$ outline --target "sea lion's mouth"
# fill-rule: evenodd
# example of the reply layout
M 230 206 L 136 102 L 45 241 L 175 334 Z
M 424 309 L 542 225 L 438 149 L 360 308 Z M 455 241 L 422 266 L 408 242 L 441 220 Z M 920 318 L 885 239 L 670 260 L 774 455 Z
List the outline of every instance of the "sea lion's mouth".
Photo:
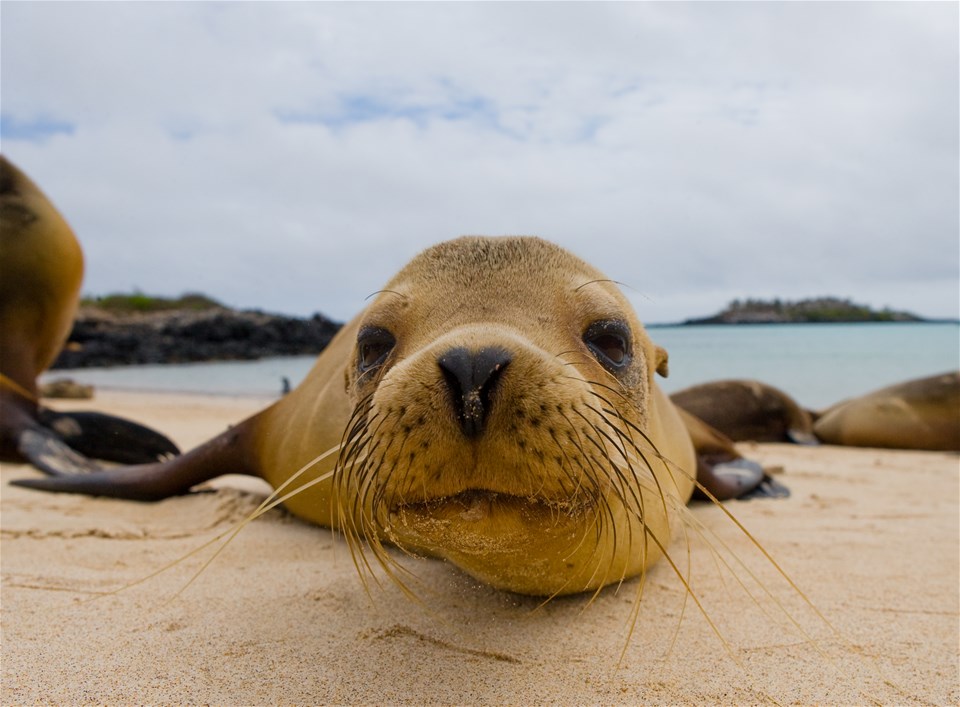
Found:
M 483 489 L 469 489 L 457 494 L 410 503 L 400 503 L 391 508 L 391 517 L 415 516 L 428 517 L 438 520 L 457 521 L 464 523 L 472 523 L 481 522 L 505 514 L 519 514 L 539 521 L 544 515 L 557 516 L 567 516 L 579 514 L 587 503 L 581 501 L 576 503 L 571 499 L 552 499 L 536 495 L 522 496 Z
M 520 496 L 480 489 L 470 489 L 451 496 L 395 505 L 391 510 L 384 532 L 396 544 L 432 555 L 447 556 L 452 552 L 462 555 L 513 554 L 526 552 L 532 544 L 562 535 L 567 543 L 573 531 L 584 526 L 589 504 L 582 500 L 575 502 L 570 499 L 557 500 L 534 496 Z

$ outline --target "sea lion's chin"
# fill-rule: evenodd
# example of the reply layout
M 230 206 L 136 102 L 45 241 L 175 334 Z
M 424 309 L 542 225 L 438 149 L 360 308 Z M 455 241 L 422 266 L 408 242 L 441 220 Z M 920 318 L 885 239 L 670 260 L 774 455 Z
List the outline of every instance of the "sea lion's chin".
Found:
M 580 592 L 591 588 L 584 551 L 596 542 L 596 512 L 593 505 L 581 501 L 547 499 L 535 496 L 523 497 L 477 489 L 470 489 L 452 496 L 396 505 L 392 508 L 384 534 L 395 544 L 407 550 L 445 559 L 476 578 L 498 589 L 526 594 L 543 595 L 547 586 L 551 593 L 563 594 Z

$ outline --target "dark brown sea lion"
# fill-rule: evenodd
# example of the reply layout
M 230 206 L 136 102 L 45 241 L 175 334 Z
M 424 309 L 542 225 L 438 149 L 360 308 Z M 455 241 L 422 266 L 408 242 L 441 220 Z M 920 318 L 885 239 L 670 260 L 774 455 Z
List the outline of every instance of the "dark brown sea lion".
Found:
M 639 574 L 666 551 L 672 521 L 695 489 L 699 463 L 688 423 L 701 432 L 705 423 L 688 421 L 655 384 L 655 373 L 666 371 L 666 354 L 651 342 L 623 294 L 601 273 L 561 248 L 540 239 L 464 237 L 427 249 L 398 273 L 360 315 L 341 329 L 301 384 L 275 404 L 187 454 L 164 463 L 16 482 L 29 487 L 137 499 L 156 499 L 185 492 L 194 485 L 224 473 L 260 475 L 284 496 L 286 508 L 306 520 L 343 530 L 351 542 L 366 540 L 379 560 L 388 563 L 381 542 L 389 542 L 413 552 L 444 558 L 493 587 L 534 595 L 568 594 L 593 589 Z M 728 498 L 760 484 L 763 470 L 742 462 L 730 442 L 711 437 L 710 454 L 721 452 L 722 463 L 700 463 L 700 477 L 713 494 Z
M 166 437 L 133 422 L 97 413 L 59 413 L 40 408 L 36 378 L 53 363 L 69 334 L 77 306 L 83 274 L 83 257 L 79 243 L 67 223 L 34 183 L 5 157 L 0 156 L 0 334 L 0 461 L 29 461 L 42 469 L 91 469 L 95 467 L 75 450 L 94 451 L 99 458 L 126 463 L 150 462 L 179 451 Z
M 858 398 L 839 403 L 825 411 L 816 421 L 813 432 L 825 443 L 852 446 L 925 450 L 960 451 L 960 372 L 952 372 L 913 380 L 881 389 Z
M 671 400 L 680 407 L 695 415 L 733 440 L 738 441 L 781 442 L 790 441 L 801 444 L 816 444 L 811 416 L 786 393 L 769 385 L 754 380 L 723 380 L 692 386 L 671 394 Z

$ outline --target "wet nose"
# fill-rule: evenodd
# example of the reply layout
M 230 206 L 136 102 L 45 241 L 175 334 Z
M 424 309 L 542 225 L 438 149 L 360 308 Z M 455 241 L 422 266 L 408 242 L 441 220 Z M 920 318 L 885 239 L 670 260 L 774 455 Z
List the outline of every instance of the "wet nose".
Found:
M 491 397 L 504 371 L 512 360 L 510 354 L 501 348 L 493 347 L 481 348 L 475 352 L 458 346 L 439 356 L 437 361 L 449 392 L 450 398 L 464 434 L 468 438 L 476 438 L 481 434 L 492 403 Z

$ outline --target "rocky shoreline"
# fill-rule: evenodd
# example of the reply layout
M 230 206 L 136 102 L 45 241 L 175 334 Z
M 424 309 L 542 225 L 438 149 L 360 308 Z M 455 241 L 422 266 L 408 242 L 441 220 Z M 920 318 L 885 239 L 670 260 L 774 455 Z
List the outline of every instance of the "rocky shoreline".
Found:
M 250 360 L 273 356 L 317 354 L 328 344 L 341 325 L 317 313 L 309 318 L 299 318 L 253 311 L 238 311 L 222 307 L 200 310 L 176 310 L 142 313 L 115 313 L 93 307 L 81 307 L 67 343 L 51 368 L 62 369 L 127 365 L 180 363 L 219 360 Z
M 138 298 L 148 303 L 169 307 L 171 303 L 143 296 L 119 295 L 81 306 L 68 341 L 51 369 L 57 369 L 230 360 L 251 360 L 274 356 L 317 355 L 328 343 L 342 325 L 319 314 L 304 318 L 265 313 L 257 310 L 235 310 L 200 295 L 183 296 L 169 308 L 141 311 L 125 306 Z M 731 302 L 725 310 L 711 317 L 685 320 L 683 325 L 726 324 L 761 324 L 886 321 L 926 321 L 910 313 L 888 310 L 876 311 L 840 298 L 818 298 L 794 302 L 751 300 Z

